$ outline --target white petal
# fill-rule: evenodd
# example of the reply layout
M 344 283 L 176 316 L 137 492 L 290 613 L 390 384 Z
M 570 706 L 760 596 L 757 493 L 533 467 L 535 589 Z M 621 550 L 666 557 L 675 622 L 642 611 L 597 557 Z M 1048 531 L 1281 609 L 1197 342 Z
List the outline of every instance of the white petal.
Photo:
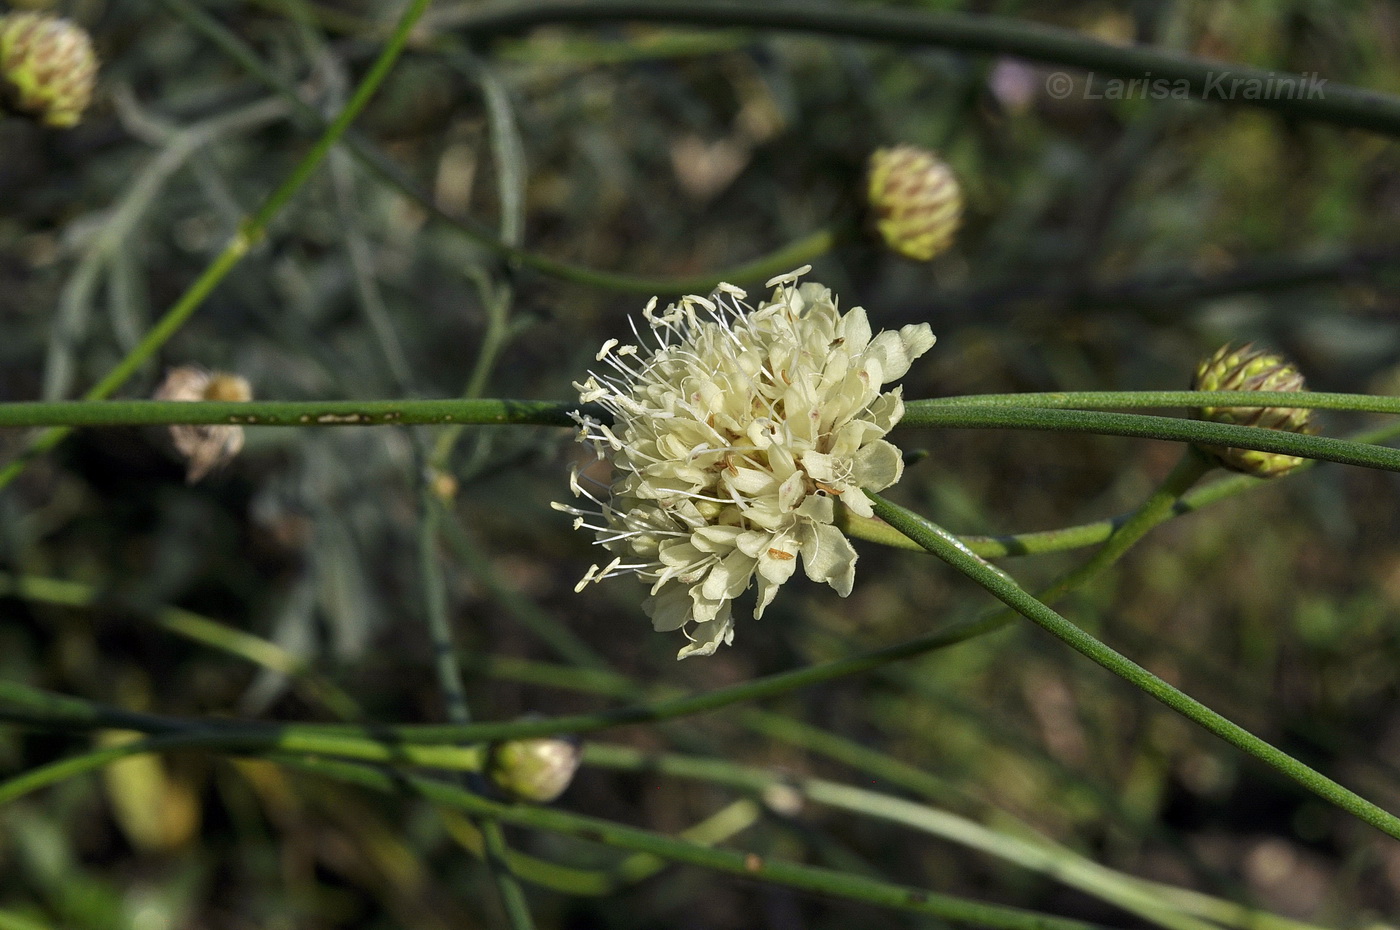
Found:
M 808 450 L 801 458 L 802 466 L 813 480 L 826 484 L 831 484 L 837 480 L 835 461 L 831 455 Z
M 827 583 L 843 597 L 849 595 L 853 585 L 855 563 L 857 555 L 850 543 L 836 527 L 829 525 L 810 526 L 802 545 L 801 551 L 805 573 L 813 581 Z
M 732 599 L 740 595 L 749 586 L 755 567 L 755 560 L 736 549 L 710 570 L 700 590 L 703 598 L 717 601 Z
M 711 621 L 697 625 L 694 629 L 693 641 L 678 652 L 677 658 L 682 659 L 692 656 L 708 656 L 713 654 L 721 643 L 727 645 L 733 642 L 733 622 L 726 605 L 725 613 Z
M 898 448 L 883 439 L 866 445 L 857 452 L 853 459 L 855 468 L 854 481 L 855 485 L 877 491 L 885 489 L 896 483 L 902 475 L 903 467 L 903 458 Z
M 692 602 L 687 588 L 677 584 L 673 584 L 656 596 L 646 598 L 643 602 L 643 608 L 652 620 L 653 629 L 660 632 L 666 632 L 679 629 L 691 619 Z

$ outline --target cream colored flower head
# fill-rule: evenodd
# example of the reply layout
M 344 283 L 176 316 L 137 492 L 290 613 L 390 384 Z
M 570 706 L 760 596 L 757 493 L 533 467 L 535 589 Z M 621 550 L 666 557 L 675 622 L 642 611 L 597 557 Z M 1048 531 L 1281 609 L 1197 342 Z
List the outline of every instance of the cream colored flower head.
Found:
M 724 283 L 709 297 L 689 296 L 659 312 L 654 298 L 642 313 L 650 333 L 632 326 L 637 345 L 607 341 L 596 357 L 610 368 L 577 385 L 582 403 L 598 405 L 611 415 L 611 424 L 580 414 L 581 437 L 611 462 L 611 484 L 594 494 L 575 468 L 571 490 L 596 505 L 596 510 L 556 504 L 617 557 L 590 568 L 577 587 L 628 572 L 652 584 L 643 606 L 657 631 L 682 630 L 691 642 L 677 656 L 709 655 L 733 637 L 732 601 L 756 583 L 758 618 L 801 563 L 806 575 L 846 596 L 851 590 L 857 553 L 834 524 L 836 500 L 865 517 L 873 511 L 861 489 L 882 490 L 898 481 L 904 468 L 899 450 L 883 438 L 903 415 L 902 391 L 880 389 L 903 375 L 936 341 L 926 323 L 873 335 L 863 308 L 840 312 L 835 297 L 822 284 L 797 282 L 807 266 L 767 282 L 774 294 L 755 309 L 744 302 L 745 292 Z

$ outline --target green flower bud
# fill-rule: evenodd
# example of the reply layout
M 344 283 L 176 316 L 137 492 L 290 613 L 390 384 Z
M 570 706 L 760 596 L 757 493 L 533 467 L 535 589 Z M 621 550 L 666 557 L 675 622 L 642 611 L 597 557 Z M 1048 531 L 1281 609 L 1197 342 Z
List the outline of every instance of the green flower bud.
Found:
M 1256 349 L 1250 343 L 1237 347 L 1228 344 L 1200 363 L 1193 379 L 1193 389 L 1204 391 L 1306 391 L 1304 379 L 1297 367 L 1283 356 Z M 1310 409 L 1279 407 L 1203 407 L 1198 412 L 1199 418 L 1222 423 L 1259 427 L 1306 434 L 1313 432 Z M 1263 478 L 1277 477 L 1291 471 L 1305 460 L 1296 456 L 1227 447 L 1202 447 L 1225 468 Z
M 547 803 L 559 797 L 569 785 L 581 762 L 580 743 L 575 739 L 555 736 L 508 741 L 491 744 L 484 772 L 495 786 L 512 798 L 539 803 Z
M 917 261 L 928 261 L 949 248 L 960 223 L 963 205 L 961 187 L 948 165 L 933 152 L 910 145 L 877 149 L 869 158 L 867 195 L 875 226 L 887 245 L 897 253 Z
M 91 98 L 97 71 L 97 59 L 87 32 L 81 27 L 65 19 L 42 13 L 22 12 L 0 16 L 0 100 L 12 111 L 32 116 L 49 126 L 63 128 L 77 125 Z

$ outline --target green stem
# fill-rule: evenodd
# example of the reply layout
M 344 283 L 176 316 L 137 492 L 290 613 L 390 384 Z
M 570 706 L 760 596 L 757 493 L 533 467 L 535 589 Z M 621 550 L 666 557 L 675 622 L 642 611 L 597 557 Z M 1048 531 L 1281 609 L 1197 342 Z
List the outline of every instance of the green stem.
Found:
M 420 494 L 421 504 L 419 555 L 429 635 L 437 677 L 446 702 L 448 719 L 456 725 L 468 725 L 471 717 L 461 670 L 457 662 L 450 622 L 447 590 L 438 552 L 438 532 L 441 519 L 441 509 L 431 487 L 425 482 Z M 491 874 L 510 925 L 515 930 L 532 930 L 534 923 L 522 886 L 511 870 L 508 847 L 501 824 L 493 818 L 483 818 L 476 824 L 484 840 L 484 859 Z
M 906 417 L 921 415 L 925 409 L 952 405 L 959 406 L 1025 407 L 1068 409 L 1196 408 L 1205 407 L 1278 407 L 1345 410 L 1359 412 L 1400 413 L 1400 396 L 1374 395 L 1327 392 L 1231 391 L 1081 391 L 1008 394 L 966 395 L 906 401 Z
M 342 719 L 355 719 L 361 716 L 357 702 L 341 688 L 314 671 L 308 663 L 274 643 L 199 614 L 173 607 L 161 607 L 148 612 L 152 621 L 164 630 L 187 639 L 244 659 L 260 667 L 288 676 L 305 687 L 306 691 Z M 57 605 L 76 607 L 92 607 L 104 604 L 103 592 L 96 587 L 60 579 L 32 576 L 17 576 L 0 573 L 0 595 Z
M 575 426 L 569 413 L 586 409 L 575 403 L 491 399 L 405 400 L 373 401 L 310 401 L 190 402 L 137 400 L 0 403 L 0 427 L 25 427 L 62 424 L 66 427 L 195 424 L 225 424 L 255 426 L 357 426 L 443 424 Z
M 959 540 L 978 555 L 987 558 L 1034 555 L 1070 550 L 1100 543 L 1107 539 L 1132 516 L 1128 514 L 1113 518 L 1048 530 L 993 536 L 960 535 Z M 1185 494 L 1174 505 L 1169 516 L 1182 516 L 1240 493 L 1266 486 L 1274 479 L 1260 479 L 1245 475 L 1234 475 Z M 923 547 L 878 519 L 861 517 L 842 509 L 843 528 L 853 537 L 892 547 L 924 552 Z M 1351 441 L 1368 444 L 1386 443 L 1400 435 L 1400 423 L 1350 436 Z M 1292 477 L 1317 466 L 1316 461 L 1305 461 L 1287 474 Z
M 1200 920 L 1171 905 L 1160 891 L 1039 837 L 1030 840 L 992 829 L 967 818 L 923 804 L 871 790 L 813 777 L 795 777 L 716 759 L 644 751 L 615 745 L 591 743 L 585 747 L 584 764 L 616 770 L 660 774 L 727 786 L 762 797 L 791 795 L 811 804 L 822 805 L 917 830 L 1049 877 L 1170 930 L 1212 930 L 1217 926 Z
M 175 733 L 99 748 L 35 768 L 0 783 L 0 806 L 24 795 L 132 756 L 192 749 L 204 749 L 233 754 L 264 754 L 273 752 L 337 757 L 381 764 L 409 765 L 463 771 L 480 771 L 483 753 L 476 747 L 430 746 L 410 747 L 371 738 L 322 738 L 316 734 L 264 729 L 261 733 L 238 728 L 215 726 L 193 732 Z
M 343 138 L 347 149 L 365 169 L 421 206 L 435 220 L 453 228 L 474 243 L 511 262 L 549 276 L 584 286 L 625 293 L 671 295 L 708 292 L 721 282 L 739 283 L 760 282 L 806 263 L 832 250 L 838 237 L 834 229 L 821 229 L 752 261 L 714 272 L 680 277 L 647 276 L 608 272 L 552 259 L 511 244 L 468 218 L 451 215 L 438 207 L 429 194 L 371 142 L 352 131 Z M 252 76 L 283 97 L 310 126 L 325 127 L 325 119 L 303 101 L 296 88 L 266 67 L 250 47 L 206 12 L 186 0 L 160 0 L 164 5 L 242 66 Z
M 99 400 L 109 396 L 124 383 L 173 336 L 227 275 L 257 243 L 261 242 L 271 221 L 313 175 L 331 149 L 363 110 L 388 75 L 407 43 L 414 27 L 429 7 L 431 0 L 411 0 L 405 8 L 383 48 L 347 103 L 289 175 L 268 197 L 259 209 L 246 219 L 226 247 L 136 346 L 101 380 L 84 395 L 86 400 Z M 57 445 L 70 432 L 66 426 L 48 429 L 33 441 L 21 457 L 0 470 L 0 487 L 6 486 L 22 472 L 31 458 Z
M 1172 417 L 1049 408 L 946 404 L 920 407 L 904 416 L 897 428 L 1022 429 L 1044 431 L 1093 433 L 1242 448 L 1400 472 L 1400 450 L 1343 440 L 1260 428 Z
M 489 399 L 482 400 L 325 401 L 321 402 L 258 401 L 245 403 L 210 402 L 132 401 L 25 402 L 0 404 L 0 427 L 61 424 L 72 426 L 198 423 L 275 426 L 449 424 L 456 423 L 572 426 L 571 411 L 588 410 L 573 404 Z M 1094 433 L 1236 447 L 1400 472 L 1400 450 L 1351 441 L 1253 427 L 1169 417 L 1049 408 L 947 403 L 931 405 L 912 405 L 898 427 L 1008 429 Z M 1229 403 L 1231 392 L 1220 392 Z M 1250 403 L 1261 405 L 1256 395 Z
M 380 771 L 365 766 L 327 760 L 277 759 L 280 763 L 375 790 L 397 793 L 408 791 L 436 803 L 525 827 L 558 833 L 621 848 L 653 854 L 668 860 L 823 895 L 915 912 L 1002 930 L 1095 930 L 1095 925 L 1014 908 L 1002 907 L 832 870 L 761 857 L 753 853 L 715 848 L 596 818 L 547 807 L 501 804 L 435 780 Z
M 1213 464 L 1194 447 L 1188 447 L 1175 467 L 1157 488 L 1106 541 L 1089 559 L 1063 575 L 1036 596 L 1045 603 L 1052 603 L 1089 581 L 1114 563 L 1150 530 L 1171 517 L 1177 502 L 1198 480 L 1212 470 Z
M 863 9 L 853 10 L 832 7 L 718 3 L 686 4 L 640 0 L 587 0 L 481 10 L 473 6 L 452 21 L 439 14 L 433 21 L 438 28 L 450 23 L 475 41 L 521 33 L 541 26 L 557 24 L 588 25 L 625 21 L 728 28 L 746 27 L 807 33 L 846 39 L 861 39 L 905 46 L 934 46 L 969 52 L 1014 56 L 1034 61 L 1066 65 L 1123 78 L 1142 78 L 1146 74 L 1186 88 L 1197 99 L 1279 111 L 1292 115 L 1400 137 L 1400 98 L 1327 80 L 1314 85 L 1301 75 L 1236 65 L 1149 48 L 1113 45 L 1070 30 L 1032 23 L 965 14 Z M 1281 81 L 1294 81 L 1303 89 L 1319 87 L 1323 93 L 1245 94 L 1240 87 L 1279 87 Z
M 1004 573 L 994 570 L 975 555 L 947 541 L 945 531 L 925 519 L 868 491 L 876 514 L 983 587 L 1017 613 L 1028 618 L 1071 647 L 1197 724 L 1284 774 L 1326 800 L 1393 837 L 1400 840 L 1400 819 L 1256 736 L 1162 680 L 1093 637 L 1020 587 Z

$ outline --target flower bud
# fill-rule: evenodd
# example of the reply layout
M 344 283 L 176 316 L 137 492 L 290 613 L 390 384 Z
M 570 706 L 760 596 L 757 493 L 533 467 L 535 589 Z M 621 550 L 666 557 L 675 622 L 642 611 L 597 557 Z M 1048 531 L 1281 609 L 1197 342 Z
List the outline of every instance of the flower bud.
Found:
M 67 128 L 78 123 L 91 98 L 96 78 L 98 62 L 88 34 L 83 28 L 65 19 L 42 13 L 18 12 L 0 17 L 0 100 L 12 111 L 29 115 L 52 127 Z
M 933 152 L 910 145 L 877 149 L 869 158 L 867 198 L 875 225 L 887 245 L 897 253 L 916 261 L 928 261 L 949 248 L 960 223 L 963 205 L 961 187 L 948 165 Z
M 176 449 L 187 460 L 187 483 L 194 484 L 215 468 L 224 465 L 243 448 L 244 436 L 242 427 L 233 425 L 193 424 L 178 424 L 170 427 L 170 433 Z M 240 376 L 221 372 L 208 372 L 196 366 L 181 366 L 170 370 L 153 396 L 158 400 L 247 402 L 253 398 L 249 382 Z
M 1298 368 L 1284 357 L 1245 345 L 1237 347 L 1227 344 L 1198 365 L 1192 385 L 1195 391 L 1306 391 L 1304 379 Z M 1306 434 L 1313 431 L 1310 409 L 1279 407 L 1203 407 L 1198 412 L 1199 418 L 1222 423 L 1266 428 Z M 1305 459 L 1284 454 L 1226 447 L 1207 446 L 1202 448 L 1226 468 L 1263 478 L 1280 476 L 1296 468 Z
M 578 740 L 559 736 L 496 742 L 489 747 L 485 773 L 495 786 L 514 799 L 543 803 L 553 801 L 567 789 L 580 764 L 581 750 Z

